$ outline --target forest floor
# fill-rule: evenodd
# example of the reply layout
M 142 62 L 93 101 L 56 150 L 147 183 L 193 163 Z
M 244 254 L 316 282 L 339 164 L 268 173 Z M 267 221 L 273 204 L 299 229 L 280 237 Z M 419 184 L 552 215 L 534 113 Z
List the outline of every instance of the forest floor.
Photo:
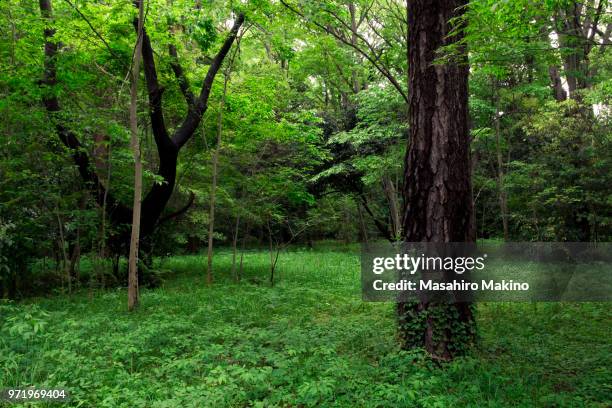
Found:
M 91 298 L 87 288 L 74 294 L 0 304 L 0 388 L 31 385 L 41 388 L 66 388 L 72 395 L 68 404 L 38 403 L 34 406 L 133 407 L 286 407 L 305 406 L 382 407 L 607 407 L 612 405 L 611 305 L 603 303 L 491 303 L 478 305 L 479 344 L 471 355 L 442 366 L 430 362 L 421 351 L 401 352 L 397 349 L 393 304 L 387 303 L 365 303 L 361 301 L 358 251 L 351 249 L 328 249 L 281 253 L 278 268 L 279 280 L 273 289 L 268 284 L 269 255 L 265 252 L 246 252 L 244 280 L 239 284 L 233 283 L 230 276 L 231 254 L 221 251 L 215 255 L 215 283 L 208 288 L 204 282 L 205 259 L 193 256 L 165 258 L 162 267 L 173 272 L 159 289 L 141 290 L 141 308 L 135 313 L 126 312 L 126 289 L 96 291 Z

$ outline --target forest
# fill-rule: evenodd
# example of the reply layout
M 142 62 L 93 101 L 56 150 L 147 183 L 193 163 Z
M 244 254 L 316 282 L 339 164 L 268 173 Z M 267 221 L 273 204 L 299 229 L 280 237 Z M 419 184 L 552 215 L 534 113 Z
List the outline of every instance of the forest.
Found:
M 612 314 L 609 302 L 370 302 L 362 296 L 363 253 L 382 243 L 610 243 L 612 236 L 612 4 L 607 0 L 37 0 L 1 0 L 0 13 L 0 406 L 161 407 L 602 407 L 612 406 Z M 63 389 L 69 394 L 61 403 L 28 391 Z M 16 390 L 26 390 L 21 400 L 12 398 Z

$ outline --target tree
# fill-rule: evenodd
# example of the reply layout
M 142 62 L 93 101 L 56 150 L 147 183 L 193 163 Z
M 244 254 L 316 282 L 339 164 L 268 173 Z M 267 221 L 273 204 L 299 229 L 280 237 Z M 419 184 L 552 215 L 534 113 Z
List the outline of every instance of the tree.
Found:
M 308 40 L 308 48 L 303 54 L 313 56 L 300 58 L 306 63 L 300 69 L 308 69 L 308 76 L 315 76 L 324 96 L 323 116 L 326 122 L 324 126 L 331 157 L 319 170 L 319 174 L 313 180 L 312 190 L 315 195 L 334 193 L 351 194 L 376 227 L 380 235 L 391 242 L 400 239 L 401 207 L 398 203 L 400 164 L 395 156 L 404 154 L 400 141 L 405 137 L 405 121 L 399 120 L 401 126 L 396 126 L 396 117 L 403 115 L 408 101 L 406 89 L 407 67 L 406 53 L 407 37 L 406 8 L 404 2 L 388 1 L 316 1 L 302 0 L 295 3 L 285 1 L 281 2 L 286 8 L 301 19 L 312 33 Z
M 134 198 L 133 203 L 131 235 L 129 253 L 128 290 L 128 308 L 130 311 L 137 307 L 139 301 L 138 280 L 138 262 L 139 254 L 141 213 L 142 197 L 142 161 L 140 149 L 140 141 L 138 135 L 137 98 L 138 94 L 138 80 L 140 73 L 140 63 L 142 52 L 142 38 L 144 21 L 144 0 L 138 1 L 138 15 L 137 36 L 131 72 L 130 107 L 129 116 L 131 140 L 131 147 L 133 152 L 134 164 Z
M 154 184 L 142 201 L 141 227 L 140 231 L 141 239 L 149 235 L 154 231 L 173 192 L 176 181 L 176 170 L 179 151 L 190 139 L 198 127 L 203 115 L 207 109 L 210 94 L 214 79 L 232 45 L 245 18 L 244 13 L 238 13 L 230 30 L 220 49 L 210 62 L 210 66 L 197 96 L 193 93 L 189 82 L 177 58 L 173 58 L 171 66 L 189 109 L 171 136 L 166 125 L 162 105 L 162 99 L 164 88 L 160 85 L 151 41 L 143 24 L 142 45 L 142 56 L 148 95 L 149 115 L 159 161 L 157 175 L 163 180 Z M 130 224 L 132 217 L 132 208 L 122 203 L 112 194 L 90 164 L 90 159 L 77 136 L 60 117 L 61 109 L 58 96 L 54 89 L 58 82 L 56 64 L 60 45 L 55 39 L 55 29 L 53 25 L 51 0 L 40 0 L 39 4 L 42 16 L 48 22 L 44 32 L 45 45 L 44 76 L 41 82 L 45 88 L 43 94 L 43 103 L 53 121 L 57 134 L 62 142 L 72 153 L 73 159 L 79 170 L 81 176 L 100 205 L 105 202 L 110 221 L 115 225 Z M 113 249 L 118 253 L 127 242 L 127 236 L 124 231 L 112 241 Z M 137 30 L 138 19 L 134 19 L 134 25 Z M 173 54 L 171 46 L 169 54 Z
M 401 68 L 398 76 L 397 67 L 392 65 L 398 54 L 393 54 L 400 50 L 401 59 L 405 61 L 405 54 L 401 52 L 401 46 L 406 43 L 406 29 L 405 10 L 399 2 L 388 2 L 384 4 L 378 4 L 374 1 L 357 2 L 353 1 L 325 2 L 304 0 L 295 6 L 285 1 L 281 0 L 282 4 L 306 22 L 331 36 L 341 43 L 352 49 L 355 53 L 369 62 L 396 90 L 407 103 L 408 99 L 401 77 Z M 351 87 L 355 90 L 359 87 L 353 70 L 351 77 Z M 380 16 L 386 16 L 385 24 L 381 24 Z M 395 31 L 386 30 L 390 25 L 394 25 Z M 376 5 L 378 9 L 373 10 Z
M 219 154 L 221 147 L 223 111 L 226 97 L 230 66 L 224 74 L 223 92 L 217 117 L 216 144 L 212 159 L 212 180 L 210 196 L 209 213 L 208 245 L 207 252 L 207 265 L 206 280 L 208 285 L 212 284 L 213 279 L 212 272 L 213 245 L 214 233 L 215 207 L 217 183 Z
M 409 119 L 410 133 L 409 146 L 405 159 L 404 188 L 404 211 L 403 230 L 405 242 L 431 242 L 435 243 L 470 242 L 474 240 L 469 148 L 470 138 L 468 127 L 468 66 L 465 48 L 451 59 L 442 63 L 436 63 L 436 56 L 441 47 L 460 42 L 463 36 L 460 25 L 452 29 L 451 18 L 457 20 L 465 12 L 466 0 L 431 2 L 420 0 L 410 0 L 408 5 L 409 47 Z M 397 306 L 400 335 L 403 348 L 424 347 L 433 357 L 446 360 L 453 358 L 473 342 L 475 332 L 474 319 L 471 305 L 466 303 L 447 304 L 400 302 Z
M 600 46 L 603 50 L 603 44 L 609 44 L 612 31 L 612 23 L 608 23 L 604 33 L 599 25 L 602 17 L 608 10 L 608 0 L 588 0 L 584 2 L 572 1 L 565 1 L 553 2 L 553 22 L 554 30 L 557 34 L 565 73 L 570 98 L 578 99 L 582 98 L 576 91 L 591 87 L 594 70 L 590 63 L 590 53 L 594 46 Z M 601 40 L 601 44 L 595 41 L 597 35 Z

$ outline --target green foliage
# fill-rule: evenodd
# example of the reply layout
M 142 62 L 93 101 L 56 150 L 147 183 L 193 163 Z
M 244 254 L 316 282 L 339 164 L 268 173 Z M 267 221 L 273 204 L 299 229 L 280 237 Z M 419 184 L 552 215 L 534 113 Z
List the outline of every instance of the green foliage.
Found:
M 206 288 L 201 275 L 205 262 L 201 257 L 171 257 L 161 265 L 175 274 L 159 289 L 143 290 L 141 310 L 130 314 L 125 311 L 125 290 L 95 291 L 91 300 L 87 292 L 21 303 L 0 303 L 0 386 L 66 387 L 73 397 L 65 406 L 128 407 L 199 407 L 272 406 L 406 407 L 486 406 L 491 407 L 542 406 L 605 406 L 610 403 L 605 381 L 610 375 L 610 354 L 605 340 L 611 316 L 606 304 L 478 304 L 477 316 L 481 335 L 477 348 L 466 356 L 441 365 L 430 361 L 421 350 L 398 351 L 395 335 L 395 318 L 392 304 L 362 303 L 359 285 L 359 258 L 354 249 L 325 247 L 310 251 L 299 250 L 283 253 L 279 265 L 280 280 L 274 288 L 261 284 L 267 275 L 268 253 L 247 251 L 243 284 L 231 284 L 231 254 L 219 253 L 215 258 L 216 284 Z M 590 351 L 585 359 L 585 344 Z
M 540 239 L 550 239 L 566 241 L 591 240 L 601 241 L 610 239 L 612 224 L 611 199 L 609 187 L 612 183 L 612 136 L 609 125 L 609 119 L 603 116 L 594 119 L 591 112 L 585 112 L 573 101 L 567 101 L 562 104 L 546 105 L 526 127 L 526 135 L 537 142 L 533 148 L 537 152 L 529 162 L 517 161 L 509 163 L 513 172 L 509 174 L 509 188 L 512 193 L 526 201 L 528 207 L 537 212 L 540 224 L 530 225 L 528 220 L 523 221 L 533 233 L 544 225 L 546 230 L 540 232 Z M 517 213 L 521 214 L 519 202 L 514 204 Z M 526 178 L 532 179 L 528 185 L 524 183 Z M 565 163 L 559 167 L 559 162 Z
M 355 215 L 346 229 L 336 222 L 345 216 L 351 199 L 368 206 L 362 229 L 373 234 L 373 217 L 382 226 L 390 224 L 392 201 L 399 202 L 407 137 L 407 104 L 402 95 L 407 74 L 405 6 L 400 2 L 289 1 L 298 15 L 281 4 L 265 0 L 242 3 L 220 1 L 200 2 L 153 0 L 148 5 L 146 27 L 152 43 L 163 97 L 164 120 L 170 131 L 177 128 L 188 109 L 170 64 L 179 61 L 195 95 L 223 38 L 229 21 L 237 11 L 246 12 L 247 22 L 231 70 L 226 59 L 222 71 L 230 76 L 223 113 L 219 111 L 224 73 L 217 75 L 203 122 L 179 157 L 177 186 L 166 213 L 182 207 L 192 192 L 197 199 L 187 215 L 163 226 L 154 239 L 159 254 L 198 248 L 207 237 L 212 155 L 215 145 L 218 114 L 223 114 L 215 239 L 230 242 L 238 216 L 260 237 L 271 220 L 281 241 L 286 240 L 291 226 L 310 224 L 309 233 L 323 237 L 346 235 L 345 230 L 362 230 Z M 511 237 L 518 239 L 581 239 L 570 212 L 596 233 L 588 239 L 605 239 L 610 235 L 609 210 L 595 203 L 609 202 L 601 187 L 609 182 L 606 176 L 611 62 L 609 48 L 593 46 L 588 56 L 588 88 L 577 91 L 585 107 L 570 109 L 553 101 L 549 69 L 556 66 L 563 80 L 574 74 L 563 63 L 586 44 L 569 36 L 557 35 L 572 2 L 558 1 L 543 2 L 478 0 L 469 3 L 464 42 L 468 46 L 475 161 L 474 180 L 480 237 L 501 236 L 494 116 L 496 104 L 500 112 L 502 168 L 507 176 L 502 189 L 508 196 Z M 0 62 L 0 111 L 4 119 L 3 146 L 7 152 L 0 161 L 0 219 L 15 225 L 12 245 L 21 260 L 10 268 L 25 278 L 36 257 L 56 258 L 61 251 L 55 206 L 68 233 L 63 247 L 74 246 L 78 224 L 85 253 L 97 250 L 102 238 L 100 209 L 90 200 L 84 210 L 75 210 L 83 186 L 67 152 L 60 144 L 39 101 L 44 91 L 58 94 L 63 112 L 56 117 L 74 130 L 90 157 L 98 153 L 109 157 L 99 157 L 95 166 L 103 180 L 110 176 L 110 192 L 124 204 L 131 203 L 133 174 L 125 111 L 128 101 L 126 81 L 135 39 L 133 24 L 135 9 L 129 2 L 53 2 L 56 36 L 63 43 L 57 58 L 58 84 L 52 89 L 40 89 L 43 23 L 35 3 L 12 0 L 1 3 Z M 158 183 L 156 146 L 149 128 L 145 91 L 138 100 L 145 166 L 145 190 Z M 580 149 L 580 162 L 596 166 L 586 171 L 550 136 L 557 133 Z M 585 8 L 581 23 L 594 22 L 595 7 Z M 441 62 L 459 49 L 440 49 Z M 610 18 L 605 12 L 597 22 L 603 31 Z M 598 115 L 577 115 L 593 104 Z M 308 214 L 327 217 L 314 226 Z M 552 164 L 562 162 L 567 171 L 558 174 Z M 170 57 L 169 44 L 175 45 L 179 60 Z M 330 193 L 337 198 L 336 204 L 324 198 Z M 542 178 L 529 175 L 542 170 Z M 334 235 L 327 226 L 338 226 Z M 357 32 L 350 31 L 354 18 Z M 554 186 L 541 183 L 551 179 Z M 591 42 L 601 41 L 600 33 Z
M 11 237 L 10 232 L 16 226 L 11 223 L 6 223 L 0 220 L 0 280 L 10 280 L 11 270 L 10 257 L 10 253 L 13 245 L 13 241 Z
M 433 344 L 444 343 L 450 356 L 459 356 L 467 354 L 475 344 L 476 336 L 476 326 L 473 320 L 463 321 L 455 305 L 444 304 L 440 305 L 432 304 L 426 310 L 420 311 L 418 303 L 409 303 L 404 306 L 406 311 L 399 318 L 399 325 L 402 336 L 402 346 L 406 349 L 413 349 L 422 347 L 426 333 L 431 332 L 431 340 Z M 473 305 L 469 305 L 470 313 L 474 314 L 476 309 Z M 440 353 L 445 352 L 441 349 Z

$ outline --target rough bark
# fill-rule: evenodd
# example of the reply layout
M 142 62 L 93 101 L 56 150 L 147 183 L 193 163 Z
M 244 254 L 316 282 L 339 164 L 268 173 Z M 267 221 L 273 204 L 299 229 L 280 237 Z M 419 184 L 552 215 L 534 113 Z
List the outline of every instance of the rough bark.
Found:
M 410 132 L 409 147 L 405 158 L 403 230 L 405 242 L 468 242 L 473 240 L 472 207 L 469 148 L 470 139 L 468 128 L 468 66 L 465 51 L 444 64 L 433 64 L 438 49 L 462 38 L 462 32 L 449 36 L 451 29 L 449 19 L 462 16 L 467 0 L 442 1 L 408 0 L 409 50 L 409 118 Z M 434 358 L 448 359 L 467 347 L 472 340 L 474 320 L 471 306 L 465 303 L 449 304 L 421 303 L 397 303 L 400 336 L 403 348 L 424 347 Z

